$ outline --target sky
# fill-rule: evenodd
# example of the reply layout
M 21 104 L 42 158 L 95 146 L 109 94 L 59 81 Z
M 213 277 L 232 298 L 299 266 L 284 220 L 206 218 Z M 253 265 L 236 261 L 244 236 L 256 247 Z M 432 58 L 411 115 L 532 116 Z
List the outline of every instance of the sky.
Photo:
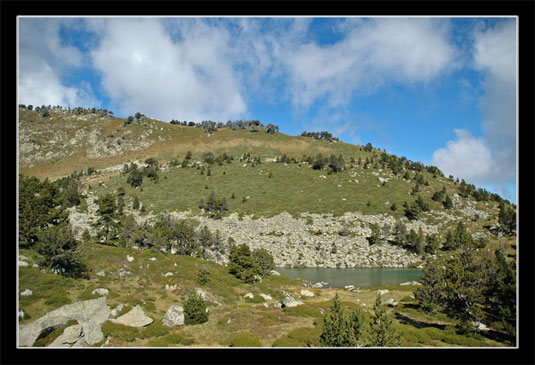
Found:
M 120 118 L 139 113 L 165 121 L 220 121 L 253 119 L 278 125 L 282 134 L 297 135 L 304 131 L 328 131 L 344 142 L 363 145 L 367 143 L 401 157 L 439 167 L 444 173 L 486 189 L 516 203 L 517 97 L 517 21 L 516 17 L 478 18 L 454 17 L 239 17 L 132 17 L 20 17 L 18 24 L 18 104 L 106 108 Z

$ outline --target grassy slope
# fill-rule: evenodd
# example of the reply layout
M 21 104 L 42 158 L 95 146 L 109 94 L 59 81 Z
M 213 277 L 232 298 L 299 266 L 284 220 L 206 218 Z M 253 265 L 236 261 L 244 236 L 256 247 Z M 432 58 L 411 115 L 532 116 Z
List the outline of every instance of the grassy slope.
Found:
M 106 303 L 112 308 L 121 303 L 141 306 L 147 315 L 159 323 L 171 304 L 182 305 L 189 291 L 199 286 L 222 305 L 209 304 L 210 313 L 208 322 L 200 325 L 175 327 L 164 336 L 175 334 L 195 341 L 190 346 L 211 347 L 226 347 L 237 332 L 249 332 L 259 339 L 262 346 L 302 346 L 317 344 L 321 326 L 321 314 L 330 308 L 336 291 L 348 311 L 365 302 L 364 309 L 372 311 L 377 288 L 364 289 L 358 294 L 342 290 L 326 289 L 310 289 L 317 294 L 312 298 L 299 298 L 306 304 L 294 308 L 276 309 L 270 300 L 267 308 L 258 293 L 270 294 L 276 302 L 285 298 L 282 290 L 293 293 L 294 299 L 298 297 L 302 283 L 298 280 L 291 280 L 281 276 L 271 276 L 256 284 L 243 284 L 229 274 L 224 266 L 190 257 L 171 255 L 149 250 L 143 251 L 109 247 L 87 243 L 82 248 L 90 269 L 90 279 L 69 279 L 56 275 L 41 273 L 38 268 L 20 267 L 20 291 L 30 288 L 34 294 L 28 297 L 20 297 L 20 306 L 28 316 L 20 323 L 27 323 L 63 305 L 77 301 L 97 298 L 90 293 L 101 286 L 110 290 Z M 471 338 L 458 335 L 453 331 L 454 321 L 442 315 L 433 316 L 412 309 L 410 296 L 416 287 L 389 286 L 390 292 L 384 297 L 403 302 L 396 308 L 388 310 L 403 335 L 403 346 L 502 346 L 507 345 L 485 337 Z M 165 343 L 165 338 L 144 337 L 139 335 L 129 338 L 117 335 L 109 342 L 114 346 L 148 346 Z M 197 272 L 202 268 L 208 268 L 210 281 L 202 287 L 195 283 Z M 38 255 L 33 251 L 21 250 L 31 263 L 38 259 Z M 118 272 L 121 267 L 133 273 L 127 277 L 119 278 Z M 178 285 L 178 290 L 171 292 L 165 290 L 165 284 Z M 244 299 L 243 295 L 251 291 L 255 296 L 254 300 Z M 126 254 L 134 257 L 133 263 L 126 260 Z M 107 275 L 102 277 L 96 275 L 102 269 Z M 436 326 L 450 326 L 437 331 Z M 171 271 L 173 276 L 162 276 Z M 137 330 L 126 329 L 132 333 Z M 178 344 L 169 346 L 184 346 Z

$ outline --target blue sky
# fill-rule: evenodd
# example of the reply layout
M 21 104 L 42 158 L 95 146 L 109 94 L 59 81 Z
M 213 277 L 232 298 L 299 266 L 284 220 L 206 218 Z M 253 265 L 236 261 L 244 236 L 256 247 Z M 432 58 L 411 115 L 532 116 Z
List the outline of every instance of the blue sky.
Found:
M 254 119 L 279 125 L 281 133 L 296 135 L 304 131 L 329 131 L 344 141 L 355 144 L 371 144 L 396 155 L 438 166 L 447 176 L 451 174 L 516 202 L 516 115 L 517 27 L 516 18 L 388 18 L 314 18 L 310 17 L 258 18 L 39 18 L 19 17 L 19 83 L 18 96 L 20 104 L 76 106 L 107 108 L 122 118 L 139 112 L 168 122 L 172 119 L 183 121 Z

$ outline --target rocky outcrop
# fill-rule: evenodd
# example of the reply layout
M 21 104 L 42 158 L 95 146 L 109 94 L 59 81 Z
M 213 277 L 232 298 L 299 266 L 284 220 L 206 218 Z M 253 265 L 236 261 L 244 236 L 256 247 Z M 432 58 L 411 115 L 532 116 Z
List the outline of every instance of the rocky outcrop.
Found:
M 110 319 L 112 322 L 128 326 L 135 327 L 143 327 L 148 325 L 153 322 L 153 319 L 145 315 L 143 309 L 138 305 L 127 313 L 121 316 L 116 319 Z
M 109 306 L 105 304 L 106 297 L 78 302 L 64 306 L 49 313 L 35 321 L 20 327 L 19 334 L 19 346 L 24 347 L 32 346 L 38 338 L 50 332 L 63 326 L 70 320 L 76 320 L 80 324 L 83 335 L 78 341 L 83 341 L 83 344 L 91 345 L 102 340 L 104 337 L 100 327 L 102 323 L 108 319 L 110 311 Z

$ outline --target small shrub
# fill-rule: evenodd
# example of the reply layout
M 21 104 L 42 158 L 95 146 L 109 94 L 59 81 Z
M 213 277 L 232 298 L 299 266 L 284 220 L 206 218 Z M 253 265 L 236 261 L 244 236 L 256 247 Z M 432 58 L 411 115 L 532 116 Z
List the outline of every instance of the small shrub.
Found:
M 168 334 L 169 332 L 169 328 L 163 325 L 161 321 L 154 321 L 149 325 L 141 330 L 140 337 L 138 338 L 149 338 L 160 337 Z
M 101 329 L 105 337 L 110 336 L 126 342 L 133 342 L 136 338 L 140 337 L 140 330 L 137 328 L 119 324 L 107 321 L 102 324 Z
M 235 337 L 231 340 L 230 347 L 262 347 L 261 343 L 259 341 L 256 337 L 251 334 L 247 332 L 241 332 L 234 336 Z

